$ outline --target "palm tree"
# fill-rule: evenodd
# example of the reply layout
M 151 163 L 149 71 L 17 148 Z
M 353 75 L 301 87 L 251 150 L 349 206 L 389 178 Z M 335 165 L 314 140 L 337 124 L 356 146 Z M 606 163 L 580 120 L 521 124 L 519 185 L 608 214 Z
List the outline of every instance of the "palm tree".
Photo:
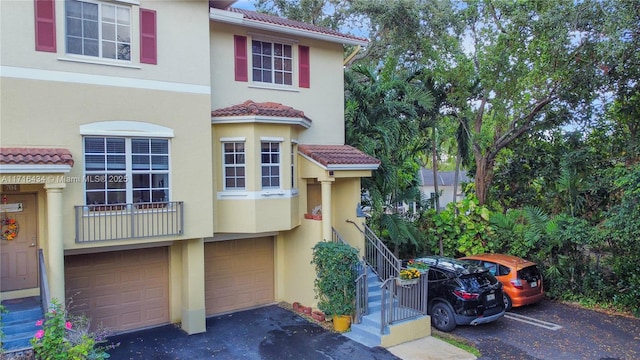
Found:
M 371 196 L 373 215 L 372 228 L 394 245 L 394 250 L 397 256 L 402 244 L 418 244 L 418 234 L 397 211 L 396 203 L 414 201 L 419 195 L 416 177 L 419 167 L 417 155 L 425 150 L 425 143 L 420 136 L 421 118 L 417 111 L 425 111 L 433 105 L 433 98 L 428 92 L 412 84 L 411 73 L 399 67 L 395 59 L 389 59 L 379 68 L 357 64 L 345 72 L 345 96 L 346 142 L 381 160 L 381 165 L 371 178 L 363 179 L 363 184 Z

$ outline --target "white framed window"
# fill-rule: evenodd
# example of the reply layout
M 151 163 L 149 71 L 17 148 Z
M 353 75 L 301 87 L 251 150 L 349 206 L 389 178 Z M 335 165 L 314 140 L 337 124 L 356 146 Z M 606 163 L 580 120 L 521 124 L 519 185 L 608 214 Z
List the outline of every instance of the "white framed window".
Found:
M 244 190 L 246 186 L 245 157 L 245 143 L 242 141 L 230 141 L 228 142 L 223 142 L 223 155 L 224 177 L 224 186 L 225 190 Z
M 280 188 L 280 142 L 272 141 L 261 141 L 261 183 L 263 189 L 276 189 Z
M 169 202 L 169 182 L 170 174 L 169 143 L 168 139 L 152 138 L 106 137 L 88 136 L 84 138 L 85 188 L 85 200 L 87 205 L 96 204 L 109 204 Z
M 131 7 L 94 1 L 65 0 L 65 19 L 66 53 L 72 54 L 127 61 L 131 61 Z
M 252 74 L 254 82 L 260 82 L 284 85 L 293 85 L 293 57 L 291 45 L 279 43 L 256 40 L 252 40 Z

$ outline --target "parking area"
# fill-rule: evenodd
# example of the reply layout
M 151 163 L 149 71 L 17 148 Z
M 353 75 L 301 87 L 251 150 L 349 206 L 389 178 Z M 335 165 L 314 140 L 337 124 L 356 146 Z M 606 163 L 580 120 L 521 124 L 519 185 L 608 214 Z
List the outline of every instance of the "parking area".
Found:
M 392 360 L 400 359 L 382 347 L 369 348 L 351 340 L 340 334 L 327 331 L 320 326 L 310 322 L 287 309 L 274 305 L 206 319 L 207 333 L 188 335 L 174 325 L 170 325 L 114 336 L 108 339 L 114 343 L 121 343 L 118 347 L 110 351 L 111 359 L 152 359 L 156 360 L 199 359 L 245 359 L 249 360 L 280 359 L 309 359 Z

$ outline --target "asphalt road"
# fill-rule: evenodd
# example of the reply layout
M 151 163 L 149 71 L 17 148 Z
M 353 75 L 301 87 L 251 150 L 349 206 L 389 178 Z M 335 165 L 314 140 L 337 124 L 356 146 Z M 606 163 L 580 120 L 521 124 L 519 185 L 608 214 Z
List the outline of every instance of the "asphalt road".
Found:
M 537 304 L 514 309 L 503 318 L 493 323 L 474 326 L 459 326 L 452 333 L 473 342 L 482 354 L 479 360 L 504 360 L 508 359 L 527 360 L 547 359 L 551 360 L 635 360 L 640 359 L 640 319 L 601 313 L 546 300 Z

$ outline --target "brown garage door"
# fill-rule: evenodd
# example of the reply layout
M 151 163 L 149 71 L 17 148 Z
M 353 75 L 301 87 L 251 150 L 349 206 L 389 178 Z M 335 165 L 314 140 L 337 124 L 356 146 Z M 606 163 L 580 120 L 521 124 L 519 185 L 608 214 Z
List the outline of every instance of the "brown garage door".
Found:
M 69 256 L 65 256 L 65 284 L 68 298 L 73 300 L 71 311 L 75 313 L 84 313 L 90 317 L 94 328 L 100 324 L 114 332 L 119 332 L 167 323 L 169 322 L 168 298 L 168 249 L 165 247 L 153 248 Z
M 206 243 L 205 248 L 205 281 L 206 311 L 207 315 L 219 314 L 268 304 L 274 302 L 274 250 L 273 237 L 235 240 Z

